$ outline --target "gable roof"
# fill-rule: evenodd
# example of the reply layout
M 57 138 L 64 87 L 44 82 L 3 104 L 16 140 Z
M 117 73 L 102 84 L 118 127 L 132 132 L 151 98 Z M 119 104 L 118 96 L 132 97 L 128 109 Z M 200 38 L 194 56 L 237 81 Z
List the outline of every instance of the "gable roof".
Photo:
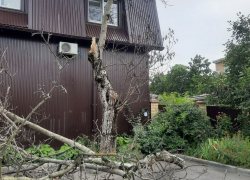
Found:
M 141 0 L 125 0 L 125 6 L 127 18 L 129 35 L 129 39 L 131 43 L 145 44 L 150 45 L 162 47 L 163 46 L 161 33 L 156 4 L 155 0 L 147 0 L 149 1 Z
M 212 62 L 216 64 L 221 62 L 225 60 L 225 58 L 221 58 L 213 61 Z
M 29 0 L 25 0 L 25 12 L 10 11 L 10 12 L 0 9 L 0 25 L 3 27 L 7 26 L 18 27 L 18 30 L 25 30 L 34 32 L 39 31 L 50 32 L 55 35 L 72 37 L 78 39 L 88 39 L 93 36 L 99 37 L 100 29 L 100 25 L 93 25 L 86 23 L 86 4 L 87 0 Z M 122 28 L 108 28 L 107 36 L 107 40 L 120 42 L 121 44 L 125 42 L 127 43 L 134 44 L 147 45 L 155 47 L 163 47 L 159 22 L 155 0 L 120 0 L 124 5 L 125 21 Z

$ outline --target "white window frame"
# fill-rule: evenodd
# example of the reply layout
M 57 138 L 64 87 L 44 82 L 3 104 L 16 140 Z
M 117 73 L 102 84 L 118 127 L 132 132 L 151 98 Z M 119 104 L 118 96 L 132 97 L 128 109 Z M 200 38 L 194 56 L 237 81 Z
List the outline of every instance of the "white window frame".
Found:
M 19 9 L 15 8 L 2 5 L 1 4 L 1 0 L 0 1 L 0 8 L 5 8 L 10 10 L 21 11 L 23 10 L 23 1 L 25 0 L 20 0 L 20 8 Z
M 88 0 L 88 8 L 87 12 L 88 10 L 88 22 L 91 22 L 101 24 L 102 22 L 102 18 L 104 11 L 104 7 L 105 9 L 104 4 L 104 0 L 100 0 L 101 2 L 100 1 L 102 8 L 102 10 L 101 21 L 99 21 L 91 20 L 89 17 L 90 17 L 89 14 L 89 2 L 97 2 L 93 0 Z M 112 24 L 108 23 L 109 26 L 113 26 L 117 27 L 119 24 L 119 18 L 118 5 L 118 1 L 117 0 L 113 0 L 115 1 L 112 3 L 117 4 L 117 24 L 115 25 L 116 24 Z

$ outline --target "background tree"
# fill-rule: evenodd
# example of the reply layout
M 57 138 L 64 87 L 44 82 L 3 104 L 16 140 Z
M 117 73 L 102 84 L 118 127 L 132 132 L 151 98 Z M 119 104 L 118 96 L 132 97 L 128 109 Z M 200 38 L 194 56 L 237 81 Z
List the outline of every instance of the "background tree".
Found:
M 175 65 L 175 66 L 171 68 L 171 69 L 166 75 L 160 74 L 154 77 L 153 81 L 150 86 L 151 93 L 152 92 L 156 94 L 162 94 L 165 92 L 169 94 L 169 93 L 173 92 L 177 92 L 181 94 L 185 93 L 188 89 L 187 88 L 187 77 L 188 71 L 186 66 L 182 65 Z
M 188 78 L 189 94 L 192 95 L 198 95 L 198 92 L 196 87 L 195 87 L 197 84 L 197 79 L 202 79 L 202 78 L 207 76 L 212 72 L 208 65 L 212 64 L 207 60 L 209 59 L 204 59 L 206 58 L 199 55 L 197 55 L 193 58 L 191 58 L 191 60 L 189 63 L 188 70 L 189 70 L 188 74 Z
M 250 54 L 250 46 L 249 42 L 250 38 L 250 15 L 246 16 L 242 15 L 238 12 L 238 20 L 234 21 L 228 21 L 231 27 L 227 29 L 232 33 L 232 37 L 225 45 L 225 59 L 223 62 L 227 67 L 225 74 L 218 75 L 211 77 L 214 80 L 199 85 L 201 91 L 205 91 L 210 94 L 209 101 L 210 102 L 218 105 L 225 106 L 235 109 L 239 109 L 243 110 L 241 115 L 237 117 L 241 124 L 241 128 L 245 133 L 249 135 L 249 128 L 250 96 L 249 82 Z
M 163 73 L 159 73 L 159 74 L 154 75 L 153 79 L 151 81 L 150 87 L 150 91 L 155 94 L 161 94 L 166 91 L 164 90 L 168 87 L 167 86 L 165 83 L 165 75 Z
M 210 77 L 212 71 L 209 67 L 210 63 L 207 58 L 206 60 L 205 58 L 200 56 L 201 55 L 197 55 L 189 62 L 189 66 L 182 65 L 178 65 L 178 64 L 172 67 L 171 69 L 166 75 L 160 74 L 154 77 L 150 86 L 150 89 L 152 93 L 159 94 L 163 94 L 165 91 L 168 95 L 172 92 L 176 92 L 180 94 L 184 95 L 184 93 L 188 93 L 190 95 L 197 95 L 199 92 L 197 88 L 198 83 L 204 81 L 209 77 Z

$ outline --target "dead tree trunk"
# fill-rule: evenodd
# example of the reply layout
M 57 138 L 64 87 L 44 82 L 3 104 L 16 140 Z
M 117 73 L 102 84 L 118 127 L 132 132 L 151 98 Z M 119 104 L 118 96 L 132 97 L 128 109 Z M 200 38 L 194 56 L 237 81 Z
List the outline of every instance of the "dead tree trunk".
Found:
M 98 46 L 96 46 L 96 42 L 94 37 L 93 36 L 92 41 L 91 49 L 89 53 L 88 58 L 89 61 L 92 65 L 94 76 L 94 78 L 98 91 L 102 106 L 102 127 L 101 132 L 102 134 L 101 139 L 101 143 L 100 147 L 102 152 L 110 152 L 116 149 L 116 130 L 115 123 L 113 123 L 117 120 L 118 112 L 117 107 L 118 99 L 118 95 L 113 91 L 112 86 L 108 78 L 107 71 L 103 68 L 102 61 L 99 56 L 95 57 L 95 53 L 99 54 L 98 50 Z
M 101 29 L 100 37 L 97 45 L 95 36 L 92 39 L 92 43 L 91 48 L 89 52 L 88 59 L 92 66 L 93 70 L 94 78 L 102 105 L 102 127 L 101 143 L 100 147 L 102 152 L 113 152 L 116 148 L 116 131 L 114 123 L 117 119 L 118 114 L 119 112 L 117 107 L 118 99 L 118 95 L 114 92 L 106 71 L 103 66 L 102 59 L 106 38 L 107 27 L 108 21 L 110 17 L 110 13 L 111 7 L 113 3 L 113 0 L 108 0 L 108 1 L 105 7 Z

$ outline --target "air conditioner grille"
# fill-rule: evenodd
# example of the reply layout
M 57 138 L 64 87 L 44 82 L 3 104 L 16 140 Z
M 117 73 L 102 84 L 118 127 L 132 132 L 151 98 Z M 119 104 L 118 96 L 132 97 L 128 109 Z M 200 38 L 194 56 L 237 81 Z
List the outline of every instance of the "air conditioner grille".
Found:
M 58 47 L 59 54 L 70 55 L 77 55 L 78 53 L 78 45 L 79 44 L 75 43 L 61 42 L 63 41 L 59 42 L 59 49 Z
M 65 52 L 70 52 L 71 48 L 71 47 L 68 43 L 64 43 L 61 48 L 63 48 L 61 49 Z

